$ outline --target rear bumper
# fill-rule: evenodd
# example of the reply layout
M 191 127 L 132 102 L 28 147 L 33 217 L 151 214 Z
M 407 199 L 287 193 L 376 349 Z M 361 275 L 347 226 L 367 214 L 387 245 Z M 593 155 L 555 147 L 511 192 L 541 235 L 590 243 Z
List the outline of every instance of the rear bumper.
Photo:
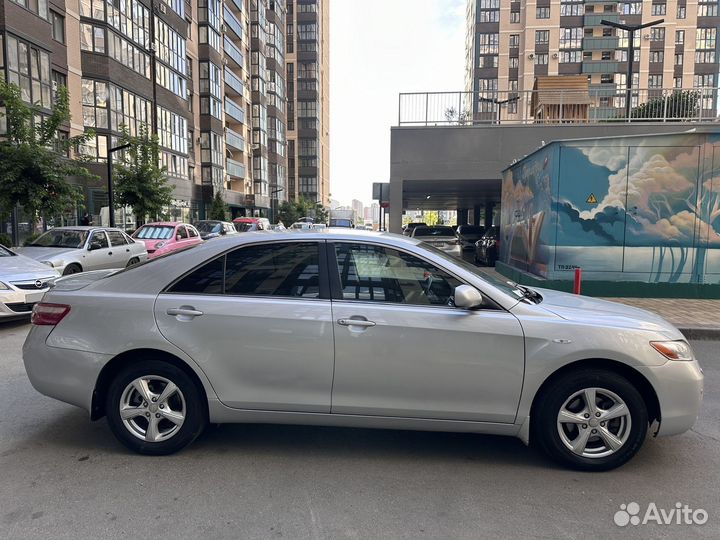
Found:
M 111 359 L 111 355 L 106 355 L 62 348 L 50 347 L 45 343 L 54 326 L 33 326 L 23 346 L 23 359 L 28 377 L 33 387 L 39 392 L 45 395 L 90 411 L 92 403 L 92 396 L 98 376 L 103 366 Z
M 657 434 L 660 436 L 680 434 L 690 429 L 696 421 L 702 401 L 703 393 L 703 373 L 697 361 L 690 362 L 676 361 L 669 361 L 660 366 L 651 366 L 639 367 L 638 369 L 649 381 L 653 386 L 659 399 L 661 417 L 660 426 Z

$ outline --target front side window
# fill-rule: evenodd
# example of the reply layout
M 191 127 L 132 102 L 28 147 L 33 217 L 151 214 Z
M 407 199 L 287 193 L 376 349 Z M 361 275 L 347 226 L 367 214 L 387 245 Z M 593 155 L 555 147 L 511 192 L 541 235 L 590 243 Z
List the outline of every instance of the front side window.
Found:
M 92 236 L 90 241 L 90 245 L 95 249 L 104 249 L 109 247 L 107 237 L 104 231 L 96 231 Z
M 457 279 L 431 264 L 414 256 L 398 250 L 381 246 L 346 243 L 337 243 L 335 247 L 343 300 L 353 300 L 429 306 L 451 305 L 454 289 L 462 283 Z

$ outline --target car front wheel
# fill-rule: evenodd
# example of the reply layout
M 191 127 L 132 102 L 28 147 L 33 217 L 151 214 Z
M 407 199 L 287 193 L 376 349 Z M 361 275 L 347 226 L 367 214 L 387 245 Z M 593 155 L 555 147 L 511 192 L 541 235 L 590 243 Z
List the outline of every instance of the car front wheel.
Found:
M 621 466 L 633 457 L 643 444 L 648 428 L 648 412 L 643 398 L 630 381 L 615 372 L 593 369 L 569 373 L 554 381 L 542 390 L 533 408 L 531 441 L 551 458 L 566 466 L 576 469 L 590 471 L 605 471 Z
M 106 414 L 110 428 L 121 443 L 138 453 L 152 455 L 163 455 L 175 452 L 190 444 L 201 434 L 207 423 L 201 391 L 190 377 L 182 370 L 166 362 L 148 359 L 139 363 L 133 364 L 121 371 L 111 382 L 106 399 Z

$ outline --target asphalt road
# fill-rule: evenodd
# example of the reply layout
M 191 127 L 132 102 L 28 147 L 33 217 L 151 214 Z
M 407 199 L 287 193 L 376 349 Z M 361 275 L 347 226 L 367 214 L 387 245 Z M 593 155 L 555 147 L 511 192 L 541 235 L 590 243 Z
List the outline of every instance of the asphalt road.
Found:
M 155 458 L 132 455 L 115 441 L 104 421 L 91 424 L 83 411 L 37 394 L 26 378 L 19 351 L 29 326 L 23 323 L 0 324 L 0 538 L 328 538 L 475 538 L 498 537 L 527 538 L 720 538 L 720 342 L 693 342 L 706 374 L 706 397 L 701 417 L 692 431 L 674 438 L 649 439 L 638 456 L 620 470 L 596 474 L 567 471 L 550 464 L 516 439 L 475 435 L 263 425 L 230 425 L 213 428 L 192 446 L 175 456 Z M 650 502 L 669 512 L 677 501 L 709 513 L 706 525 L 629 525 L 621 529 L 612 520 L 621 503 L 639 502 L 642 516 Z

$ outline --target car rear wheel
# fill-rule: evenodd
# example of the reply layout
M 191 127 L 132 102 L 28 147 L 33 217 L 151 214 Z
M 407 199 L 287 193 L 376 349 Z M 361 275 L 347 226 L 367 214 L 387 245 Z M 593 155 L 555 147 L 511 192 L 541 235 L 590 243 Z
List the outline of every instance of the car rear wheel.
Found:
M 642 446 L 648 429 L 648 413 L 643 398 L 635 387 L 625 378 L 615 372 L 593 369 L 568 373 L 548 385 L 537 398 L 531 419 L 531 442 L 551 458 L 564 465 L 576 469 L 590 471 L 605 471 L 621 466 L 633 457 Z
M 74 274 L 82 272 L 82 267 L 78 264 L 74 263 L 69 265 L 65 268 L 63 272 L 63 276 L 71 275 Z
M 171 454 L 187 446 L 201 434 L 207 423 L 205 409 L 201 391 L 190 377 L 182 370 L 167 362 L 143 359 L 141 363 L 131 365 L 120 372 L 111 382 L 106 399 L 106 412 L 109 426 L 120 442 L 130 449 L 142 454 L 153 455 Z

